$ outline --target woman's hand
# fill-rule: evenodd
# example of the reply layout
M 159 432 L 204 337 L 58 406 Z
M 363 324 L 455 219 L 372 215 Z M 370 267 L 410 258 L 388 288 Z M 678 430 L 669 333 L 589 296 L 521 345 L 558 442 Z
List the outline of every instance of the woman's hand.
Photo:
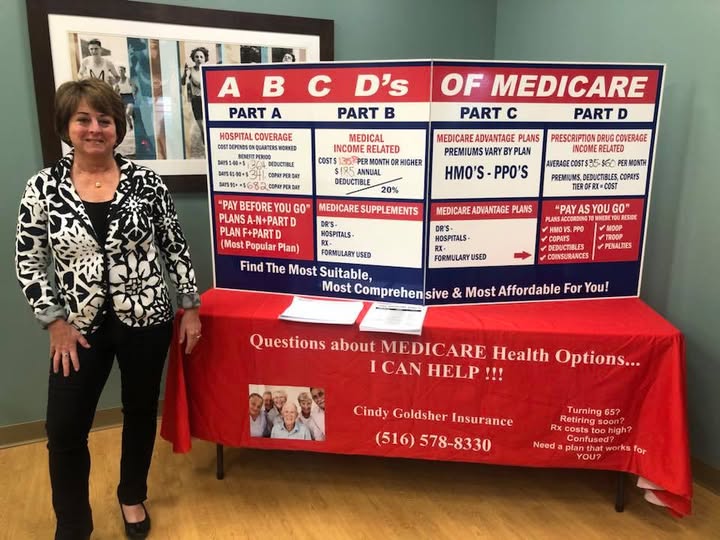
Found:
M 199 308 L 193 308 L 189 309 L 185 309 L 180 324 L 178 342 L 181 344 L 185 343 L 185 353 L 189 355 L 201 338 L 201 324 L 199 316 Z
M 61 366 L 65 377 L 69 377 L 71 366 L 75 371 L 79 371 L 80 367 L 77 351 L 77 345 L 78 343 L 85 348 L 90 348 L 90 345 L 82 334 L 66 321 L 62 319 L 58 319 L 47 326 L 50 337 L 50 353 L 52 360 L 53 372 L 58 373 Z

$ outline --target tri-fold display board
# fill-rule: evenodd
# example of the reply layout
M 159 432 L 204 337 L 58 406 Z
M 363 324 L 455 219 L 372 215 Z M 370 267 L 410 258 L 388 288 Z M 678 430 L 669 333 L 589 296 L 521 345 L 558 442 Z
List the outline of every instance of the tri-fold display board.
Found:
M 535 63 L 425 60 L 349 63 L 217 65 L 203 67 L 205 131 L 216 287 L 431 305 L 638 296 L 664 65 Z

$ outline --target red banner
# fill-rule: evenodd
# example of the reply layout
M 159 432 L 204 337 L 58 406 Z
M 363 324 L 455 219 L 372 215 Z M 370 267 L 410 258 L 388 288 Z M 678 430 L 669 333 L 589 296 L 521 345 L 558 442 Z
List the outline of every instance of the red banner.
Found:
M 297 324 L 276 319 L 292 299 L 288 296 L 213 290 L 202 296 L 203 339 L 189 359 L 173 347 L 168 374 L 162 435 L 173 443 L 176 451 L 189 451 L 191 436 L 236 447 L 275 448 L 543 467 L 608 469 L 634 473 L 660 486 L 665 503 L 679 514 L 689 513 L 691 493 L 686 413 L 684 343 L 678 331 L 638 299 L 602 300 L 429 308 L 422 336 L 360 332 L 357 326 Z

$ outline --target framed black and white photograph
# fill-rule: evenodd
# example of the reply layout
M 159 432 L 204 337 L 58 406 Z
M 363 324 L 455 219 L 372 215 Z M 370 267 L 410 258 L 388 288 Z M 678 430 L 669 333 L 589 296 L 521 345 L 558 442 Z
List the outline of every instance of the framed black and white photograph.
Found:
M 55 90 L 65 81 L 91 77 L 103 79 L 121 95 L 126 107 L 127 135 L 118 148 L 120 153 L 158 172 L 173 191 L 206 191 L 206 166 L 200 69 L 202 65 L 277 62 L 314 62 L 333 59 L 333 20 L 224 11 L 114 0 L 91 4 L 80 0 L 27 0 L 29 31 L 43 158 L 46 167 L 68 150 L 53 131 L 53 102 Z

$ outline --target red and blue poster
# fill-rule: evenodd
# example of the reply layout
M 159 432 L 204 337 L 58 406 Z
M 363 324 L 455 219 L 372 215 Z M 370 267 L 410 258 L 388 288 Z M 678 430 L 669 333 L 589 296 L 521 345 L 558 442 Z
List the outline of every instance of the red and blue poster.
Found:
M 398 62 L 220 65 L 203 67 L 209 190 L 215 287 L 430 305 L 638 296 L 664 67 L 660 65 L 535 63 L 431 60 Z

